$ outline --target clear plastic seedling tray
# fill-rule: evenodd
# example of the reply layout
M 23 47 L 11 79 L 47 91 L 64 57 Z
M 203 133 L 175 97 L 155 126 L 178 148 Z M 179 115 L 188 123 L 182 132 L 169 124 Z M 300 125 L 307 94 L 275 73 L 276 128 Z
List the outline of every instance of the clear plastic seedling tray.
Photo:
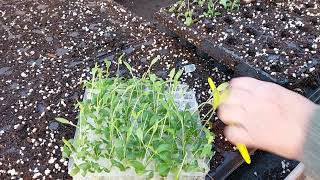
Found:
M 121 171 L 117 168 L 113 167 L 109 173 L 105 172 L 99 173 L 87 173 L 84 177 L 79 173 L 72 179 L 79 180 L 129 180 L 127 179 L 134 180 L 139 180 L 148 179 L 147 176 L 142 176 L 137 174 L 133 168 L 128 169 L 125 171 Z M 191 112 L 196 112 L 198 109 L 198 105 L 194 91 L 189 89 L 188 85 L 183 84 L 179 84 L 176 89 L 172 94 L 175 99 L 175 103 L 179 110 L 180 111 L 187 110 Z M 201 168 L 207 170 L 204 172 L 192 172 L 192 173 L 181 171 L 179 178 L 181 180 L 201 180 L 205 178 L 210 169 L 209 166 L 209 159 L 205 160 L 199 158 L 198 163 Z M 84 100 L 91 99 L 93 95 L 97 93 L 96 91 L 91 89 L 86 89 L 84 96 Z M 156 174 L 150 179 L 169 179 L 167 180 L 175 179 L 175 174 L 169 173 L 167 177 L 162 177 Z M 73 159 L 71 154 L 71 158 L 69 160 L 68 168 L 69 174 L 73 167 L 74 162 L 78 163 L 82 160 Z M 98 159 L 97 163 L 98 162 L 103 166 L 111 162 L 107 160 Z M 151 166 L 146 168 L 154 169 L 151 162 Z M 75 139 L 77 138 L 78 132 L 76 131 L 75 135 Z M 199 115 L 199 126 L 201 126 L 200 117 Z M 92 136 L 92 138 L 98 138 Z

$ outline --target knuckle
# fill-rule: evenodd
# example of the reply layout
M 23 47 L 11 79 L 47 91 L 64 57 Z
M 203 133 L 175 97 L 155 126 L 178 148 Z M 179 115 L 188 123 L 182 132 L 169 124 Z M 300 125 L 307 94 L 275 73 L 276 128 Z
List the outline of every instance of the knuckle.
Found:
M 227 119 L 227 115 L 228 115 L 227 111 L 224 105 L 220 105 L 222 106 L 218 109 L 218 115 L 219 119 L 221 119 L 223 121 Z

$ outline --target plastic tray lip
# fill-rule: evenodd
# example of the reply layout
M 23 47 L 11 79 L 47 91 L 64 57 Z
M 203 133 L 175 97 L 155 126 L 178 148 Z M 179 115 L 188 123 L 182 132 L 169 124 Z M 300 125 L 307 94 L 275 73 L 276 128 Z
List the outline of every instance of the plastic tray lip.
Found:
M 302 177 L 305 170 L 305 168 L 304 164 L 300 162 L 291 172 L 284 180 L 293 180 L 300 179 Z

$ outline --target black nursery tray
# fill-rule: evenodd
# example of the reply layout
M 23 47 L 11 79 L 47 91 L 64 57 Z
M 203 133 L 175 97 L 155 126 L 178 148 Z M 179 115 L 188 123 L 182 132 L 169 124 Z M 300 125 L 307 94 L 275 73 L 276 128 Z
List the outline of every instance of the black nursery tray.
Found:
M 239 12 L 222 12 L 222 15 L 211 19 L 202 18 L 198 19 L 190 28 L 183 23 L 183 19 L 178 12 L 169 13 L 169 7 L 161 9 L 156 15 L 156 19 L 170 31 L 196 46 L 197 48 L 233 70 L 240 71 L 245 74 L 264 80 L 272 81 L 282 85 L 293 85 L 301 83 L 307 79 L 312 79 L 315 74 L 319 73 L 320 57 L 320 18 L 320 4 L 314 0 L 307 2 L 300 1 L 279 3 L 273 2 L 256 2 L 252 4 L 241 4 Z M 203 14 L 204 10 L 196 7 L 194 11 L 194 18 L 199 17 Z

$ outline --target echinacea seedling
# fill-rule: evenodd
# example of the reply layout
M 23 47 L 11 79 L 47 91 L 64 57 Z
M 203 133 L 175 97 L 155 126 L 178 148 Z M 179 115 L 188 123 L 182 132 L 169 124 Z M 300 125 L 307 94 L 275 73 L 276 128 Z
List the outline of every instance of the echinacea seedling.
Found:
M 240 0 L 219 0 L 219 2 L 224 8 L 225 9 L 228 11 L 235 11 L 239 9 L 240 5 Z
M 190 26 L 194 23 L 193 16 L 193 11 L 191 10 L 187 10 L 189 11 L 186 11 L 184 15 L 185 19 L 185 25 Z
M 185 110 L 179 110 L 175 102 L 174 92 L 178 89 L 179 79 L 182 74 L 182 71 L 171 70 L 167 80 L 163 80 L 150 72 L 150 67 L 159 60 L 159 57 L 152 60 L 151 65 L 146 73 L 139 77 L 133 75 L 131 66 L 122 60 L 118 60 L 118 65 L 126 66 L 131 75 L 131 78 L 126 79 L 117 75 L 114 77 L 110 76 L 109 70 L 111 63 L 105 60 L 106 70 L 99 68 L 96 65 L 92 70 L 92 79 L 85 82 L 85 86 L 88 98 L 78 104 L 80 112 L 75 140 L 63 140 L 65 144 L 63 150 L 65 157 L 73 159 L 73 168 L 71 172 L 71 177 L 80 174 L 84 176 L 91 172 L 98 173 L 102 172 L 106 173 L 110 172 L 115 168 L 122 172 L 132 168 L 138 175 L 143 175 L 149 178 L 156 176 L 166 177 L 169 173 L 174 175 L 177 180 L 182 172 L 197 172 L 206 173 L 209 167 L 204 162 L 212 157 L 213 153 L 212 148 L 212 143 L 214 139 L 214 135 L 200 123 L 198 112 L 192 112 Z M 62 123 L 71 124 L 68 120 L 59 118 L 58 121 Z
M 217 2 L 213 3 L 213 0 L 208 0 L 208 9 L 205 13 L 204 11 L 204 16 L 208 18 L 210 18 L 220 15 L 221 13 L 216 10 L 216 8 L 215 3 Z
M 226 10 L 230 12 L 232 11 L 236 11 L 239 9 L 240 5 L 240 0 L 180 0 L 170 7 L 168 11 L 172 13 L 174 12 L 178 12 L 179 16 L 178 17 L 182 16 L 184 19 L 184 24 L 188 26 L 190 26 L 195 23 L 199 19 L 194 19 L 193 14 L 195 9 L 200 8 L 205 10 L 202 17 L 211 18 L 221 15 L 221 13 L 217 9 L 221 6 Z

